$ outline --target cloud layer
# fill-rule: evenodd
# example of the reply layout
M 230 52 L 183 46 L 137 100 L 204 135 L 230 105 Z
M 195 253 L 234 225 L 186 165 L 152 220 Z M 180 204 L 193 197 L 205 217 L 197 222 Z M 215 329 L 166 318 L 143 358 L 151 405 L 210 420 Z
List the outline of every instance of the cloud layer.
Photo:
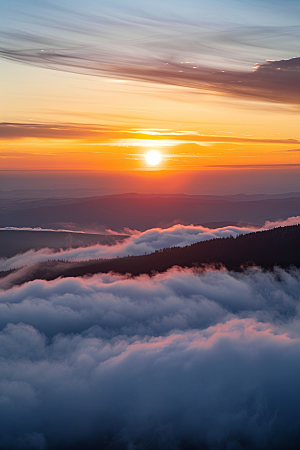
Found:
M 189 88 L 209 92 L 214 92 L 231 96 L 242 99 L 289 104 L 299 107 L 300 102 L 299 83 L 300 57 L 259 63 L 254 63 L 254 70 L 223 70 L 201 65 L 187 64 L 172 59 L 147 56 L 148 57 L 132 58 L 129 54 L 126 61 L 122 55 L 96 54 L 96 49 L 83 50 L 79 49 L 55 50 L 38 50 L 34 49 L 24 50 L 0 49 L 0 56 L 5 59 L 58 70 L 130 80 L 142 81 Z
M 43 261 L 52 260 L 84 261 L 92 259 L 106 258 L 110 258 L 148 254 L 160 249 L 176 246 L 183 247 L 194 243 L 221 237 L 237 236 L 257 231 L 254 227 L 245 227 L 231 226 L 213 229 L 192 225 L 188 226 L 180 225 L 175 225 L 167 229 L 158 228 L 150 229 L 144 232 L 128 230 L 128 234 L 132 233 L 131 237 L 123 242 L 112 246 L 102 245 L 97 245 L 81 248 L 72 249 L 55 252 L 47 248 L 36 251 L 32 250 L 25 253 L 8 258 L 0 258 L 0 270 L 4 271 Z M 276 227 L 294 225 L 300 223 L 300 216 L 295 216 L 282 221 L 272 222 L 267 221 L 262 229 L 271 229 Z
M 60 125 L 56 124 L 10 123 L 2 122 L 0 125 L 0 134 L 3 139 L 8 140 L 32 138 L 51 139 L 62 139 L 71 140 L 75 139 L 89 142 L 93 141 L 100 145 L 125 146 L 123 147 L 140 146 L 145 142 L 149 145 L 149 135 L 153 144 L 155 140 L 168 145 L 173 145 L 193 143 L 197 143 L 201 145 L 212 142 L 248 143 L 251 144 L 259 143 L 268 144 L 283 144 L 292 145 L 300 143 L 298 139 L 282 139 L 260 138 L 233 136 L 204 135 L 198 132 L 186 131 L 186 132 L 160 131 L 156 131 L 144 129 L 132 129 L 122 130 L 115 127 L 110 128 L 97 125 L 86 125 L 70 124 Z M 1 155 L 8 155 L 8 152 L 2 152 Z M 290 151 L 299 151 L 299 149 L 291 150 Z
M 0 293 L 0 359 L 1 365 L 0 400 L 0 447 L 10 449 L 82 448 L 155 449 L 287 449 L 298 448 L 300 418 L 298 408 L 300 397 L 299 375 L 300 348 L 299 307 L 300 271 L 267 273 L 255 269 L 243 274 L 233 274 L 226 271 L 208 271 L 202 274 L 187 270 L 173 270 L 150 278 L 144 275 L 132 280 L 122 276 L 98 275 L 88 279 L 65 279 L 52 282 L 36 281 Z
M 225 5 L 218 0 L 201 7 L 193 1 L 176 1 L 176 8 L 172 2 L 144 4 L 132 2 L 113 2 L 105 6 L 97 2 L 88 1 L 83 5 L 63 1 L 59 6 L 54 2 L 26 4 L 26 10 L 21 1 L 15 0 L 5 5 L 3 12 L 3 28 L 1 39 L 0 57 L 10 60 L 41 67 L 119 79 L 145 81 L 179 86 L 231 95 L 239 98 L 299 105 L 299 49 L 295 43 L 299 41 L 299 26 L 295 19 L 299 13 L 298 3 L 291 0 L 283 15 L 281 8 L 273 4 L 273 15 L 263 4 L 249 7 L 249 2 L 230 2 Z M 273 62 L 265 59 L 269 57 L 276 58 Z M 11 14 L 17 22 L 11 23 Z M 214 14 L 217 9 L 220 15 Z M 254 71 L 251 67 L 256 63 Z

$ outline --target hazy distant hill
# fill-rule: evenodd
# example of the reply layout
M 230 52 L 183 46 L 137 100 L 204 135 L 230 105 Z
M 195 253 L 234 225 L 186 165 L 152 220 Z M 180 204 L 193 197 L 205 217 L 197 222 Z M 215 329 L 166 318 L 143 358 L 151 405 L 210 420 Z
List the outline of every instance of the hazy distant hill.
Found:
M 156 193 L 148 194 L 138 194 L 134 192 L 114 194 L 105 195 L 101 195 L 98 189 L 81 188 L 79 189 L 24 189 L 0 190 L 0 199 L 11 200 L 27 200 L 29 201 L 33 199 L 37 200 L 46 199 L 73 199 L 93 197 L 134 197 L 142 195 L 145 197 L 147 196 L 168 197 L 191 197 L 201 199 L 207 198 L 218 199 L 222 199 L 234 201 L 248 201 L 268 199 L 300 197 L 300 192 L 291 192 L 272 194 L 245 194 L 241 193 L 237 194 L 220 195 L 206 194 L 160 194 Z
M 28 230 L 24 231 L 18 230 L 0 230 L 0 257 L 10 257 L 20 253 L 22 253 L 32 249 L 37 250 L 48 247 L 57 251 L 60 249 L 74 248 L 98 244 L 107 245 L 112 245 L 127 238 L 129 236 L 115 235 L 107 235 L 67 232 L 39 231 L 32 231 Z
M 127 194 L 121 195 L 82 199 L 62 199 L 34 200 L 2 201 L 2 207 L 0 211 L 0 227 L 14 226 L 20 227 L 65 228 L 75 230 L 87 229 L 92 232 L 107 228 L 122 230 L 126 227 L 143 231 L 155 227 L 166 227 L 175 223 L 190 224 L 202 224 L 214 222 L 227 222 L 233 223 L 242 222 L 261 225 L 267 220 L 272 221 L 300 215 L 300 197 L 263 199 L 264 200 L 243 200 L 238 196 L 228 197 L 173 195 L 166 196 L 150 195 Z
M 275 266 L 287 267 L 292 266 L 300 267 L 300 225 L 285 227 L 252 233 L 235 238 L 230 237 L 201 242 L 182 248 L 178 247 L 168 248 L 148 255 L 113 259 L 109 260 L 95 260 L 79 263 L 58 261 L 36 264 L 26 271 L 22 269 L 11 273 L 12 283 L 20 283 L 38 278 L 49 280 L 59 277 L 80 276 L 97 273 L 106 273 L 110 271 L 126 274 L 138 275 L 143 273 L 150 274 L 154 272 L 163 272 L 173 266 L 191 267 L 209 264 L 223 265 L 231 270 L 240 270 L 241 267 L 254 264 L 270 270 Z

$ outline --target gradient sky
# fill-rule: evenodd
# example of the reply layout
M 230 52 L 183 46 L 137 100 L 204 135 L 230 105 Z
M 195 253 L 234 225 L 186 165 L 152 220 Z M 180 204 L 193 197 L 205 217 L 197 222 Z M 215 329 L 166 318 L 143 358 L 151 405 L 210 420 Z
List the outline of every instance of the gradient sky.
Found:
M 1 4 L 0 62 L 1 68 L 1 136 L 0 163 L 3 170 L 97 170 L 124 171 L 149 170 L 145 161 L 146 152 L 156 148 L 163 155 L 159 169 L 176 171 L 254 168 L 300 168 L 300 38 L 300 1 L 238 0 L 187 0 L 143 1 L 63 0 L 59 1 L 3 0 Z

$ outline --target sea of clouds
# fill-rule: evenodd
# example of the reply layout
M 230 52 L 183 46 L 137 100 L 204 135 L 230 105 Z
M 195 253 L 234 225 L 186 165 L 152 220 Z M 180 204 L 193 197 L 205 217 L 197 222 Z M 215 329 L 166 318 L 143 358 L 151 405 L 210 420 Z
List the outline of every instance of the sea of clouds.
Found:
M 200 226 L 191 225 L 187 226 L 178 224 L 168 228 L 154 228 L 143 232 L 127 230 L 131 235 L 128 239 L 115 245 L 97 245 L 72 249 L 56 251 L 47 248 L 36 251 L 32 250 L 26 252 L 9 258 L 0 258 L 0 271 L 8 270 L 43 261 L 52 260 L 84 261 L 92 259 L 121 257 L 147 254 L 168 247 L 179 246 L 183 247 L 198 242 L 222 237 L 237 236 L 261 230 L 266 230 L 282 226 L 294 225 L 300 223 L 300 216 L 295 216 L 287 219 L 274 222 L 266 222 L 262 228 L 231 226 L 213 229 Z M 20 228 L 22 231 L 31 229 Z M 40 228 L 38 231 L 43 232 Z M 8 227 L 5 229 L 13 229 Z
M 298 449 L 300 444 L 300 382 L 300 270 L 266 272 L 254 268 L 243 273 L 231 273 L 226 270 L 198 272 L 188 269 L 172 269 L 165 273 L 150 277 L 145 275 L 134 278 L 110 274 L 99 274 L 89 278 L 67 278 L 49 282 L 38 280 L 0 292 L 0 449 L 38 449 L 193 450 Z

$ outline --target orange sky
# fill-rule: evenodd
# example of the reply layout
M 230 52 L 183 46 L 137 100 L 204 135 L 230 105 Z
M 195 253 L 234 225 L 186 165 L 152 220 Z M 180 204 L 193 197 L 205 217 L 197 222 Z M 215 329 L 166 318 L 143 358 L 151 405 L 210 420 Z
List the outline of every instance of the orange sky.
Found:
M 138 22 L 131 30 L 137 38 L 122 41 L 128 30 L 113 25 L 104 32 L 111 36 L 118 36 L 119 44 L 109 48 L 112 53 L 101 53 L 96 36 L 91 34 L 89 45 L 80 47 L 77 40 L 90 33 L 69 36 L 67 28 L 58 31 L 57 43 L 51 40 L 43 28 L 43 40 L 37 39 L 33 47 L 34 31 L 38 24 L 32 17 L 27 24 L 33 35 L 27 40 L 12 36 L 6 51 L 2 51 L 1 67 L 0 170 L 88 170 L 121 171 L 170 170 L 174 171 L 205 170 L 221 167 L 250 168 L 276 166 L 296 167 L 300 162 L 299 93 L 296 89 L 300 63 L 287 48 L 293 49 L 293 35 L 289 36 L 289 43 L 278 42 L 276 32 L 269 43 L 258 40 L 258 34 L 264 32 L 264 24 L 251 39 L 251 51 L 241 28 L 235 45 L 225 42 L 218 29 L 222 21 L 208 35 L 203 35 L 206 25 L 198 23 L 196 30 L 211 46 L 208 53 L 201 53 L 193 40 L 183 42 L 176 29 L 165 23 L 166 40 L 159 43 L 166 53 L 147 54 L 147 45 L 153 45 L 151 33 L 145 37 L 145 48 L 140 45 L 138 54 L 133 53 L 132 42 L 139 42 L 138 36 L 149 30 Z M 160 152 L 162 160 L 158 166 L 150 167 L 145 160 L 146 153 L 153 149 Z M 181 23 L 182 29 L 193 36 L 191 25 Z M 241 6 L 240 22 L 250 12 Z M 291 13 L 285 18 L 287 30 L 294 17 Z M 177 39 L 176 52 L 170 45 L 171 36 Z M 253 27 L 258 17 L 253 9 L 251 19 Z M 233 24 L 224 23 L 229 30 L 233 30 Z M 82 16 L 73 16 L 74 25 Z M 65 46 L 58 45 L 63 36 Z M 19 27 L 28 26 L 20 20 Z M 266 61 L 267 54 L 275 59 Z M 276 20 L 266 16 L 265 21 Z M 97 52 L 96 58 L 91 51 Z

